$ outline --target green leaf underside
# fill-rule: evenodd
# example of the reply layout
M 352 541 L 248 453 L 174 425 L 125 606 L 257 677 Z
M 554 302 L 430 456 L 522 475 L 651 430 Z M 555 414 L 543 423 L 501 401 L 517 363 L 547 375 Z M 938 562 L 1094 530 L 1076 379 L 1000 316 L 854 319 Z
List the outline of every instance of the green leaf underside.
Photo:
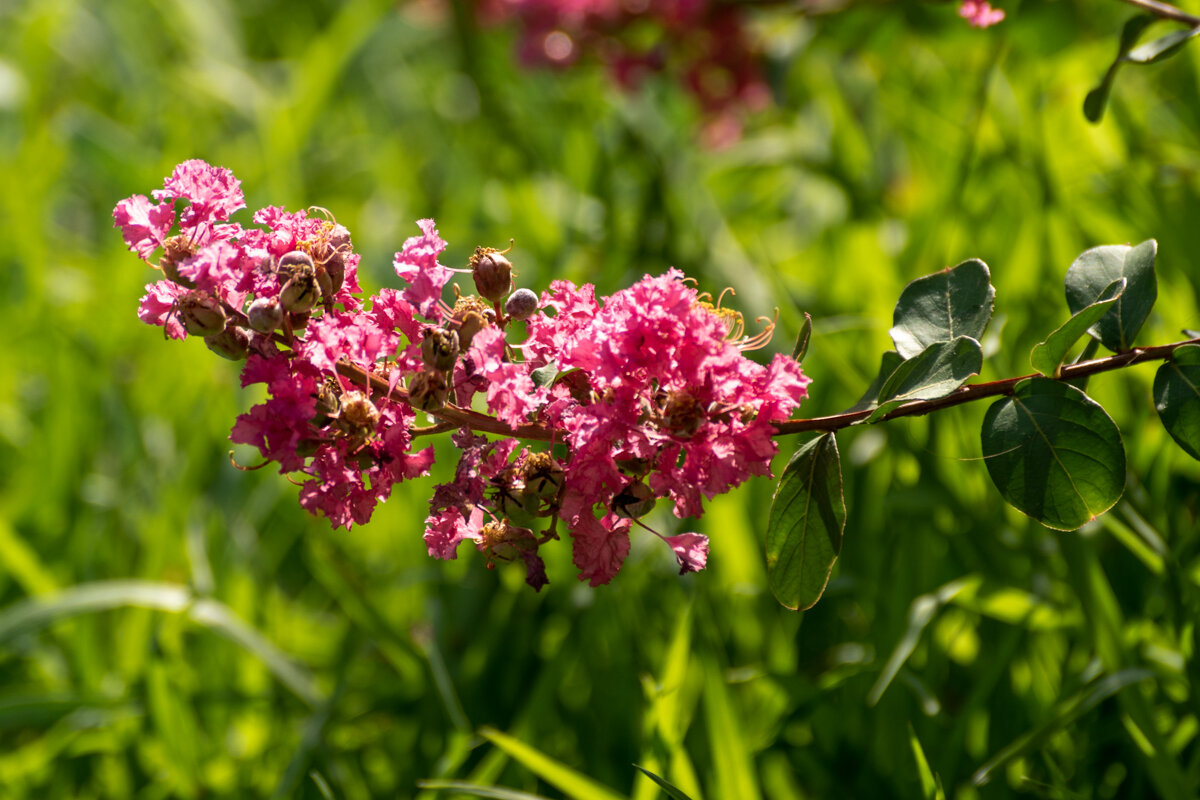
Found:
M 547 364 L 530 372 L 530 377 L 536 388 L 545 388 L 551 386 L 557 378 L 559 374 L 557 362 L 553 360 Z
M 1099 338 L 1106 348 L 1115 352 L 1124 352 L 1131 348 L 1136 336 L 1158 297 L 1154 268 L 1157 246 L 1156 240 L 1148 240 L 1135 246 L 1115 245 L 1097 247 L 1086 251 L 1075 260 L 1067 272 L 1065 283 L 1066 298 L 1072 314 L 1077 314 L 1097 301 L 1110 284 L 1123 277 L 1127 279 L 1126 289 L 1109 310 L 1093 327 L 1091 333 Z
M 1129 64 L 1146 65 L 1156 63 L 1172 56 L 1181 50 L 1188 40 L 1200 33 L 1200 27 L 1174 31 L 1159 38 L 1131 50 L 1122 59 Z
M 971 259 L 953 268 L 916 279 L 905 287 L 894 310 L 893 327 L 889 332 L 899 354 L 906 359 L 914 358 L 932 344 L 950 341 L 961 336 L 968 336 L 977 340 L 981 338 L 992 315 L 995 293 L 988 268 L 981 260 Z
M 1156 373 L 1153 386 L 1155 407 L 1164 426 L 1173 439 L 1193 458 L 1200 460 L 1200 345 L 1186 345 L 1175 350 L 1171 360 L 1163 364 Z
M 1063 325 L 1056 330 L 1044 341 L 1035 346 L 1031 352 L 1031 364 L 1035 370 L 1048 377 L 1057 377 L 1059 368 L 1067 354 L 1077 341 L 1097 322 L 1102 318 L 1122 294 L 1127 283 L 1127 278 L 1120 278 L 1108 285 L 1095 302 L 1076 313 Z
M 1099 405 L 1073 386 L 1044 378 L 1033 378 L 1018 384 L 1012 396 L 999 400 L 988 409 L 982 426 L 982 449 L 989 475 L 1007 502 L 1049 528 L 1072 531 L 1111 508 L 1121 496 L 1125 481 L 1125 455 L 1118 427 Z
M 766 553 L 769 585 L 779 602 L 791 609 L 804 610 L 815 604 L 823 592 L 841 549 L 846 516 L 839 454 L 833 434 L 824 434 L 804 444 L 790 460 L 781 477 L 773 499 L 769 517 L 766 541 Z
M 639 765 L 635 764 L 633 766 L 649 778 L 656 784 L 673 800 L 692 800 L 692 798 L 669 782 L 652 772 Z
M 879 369 L 874 380 L 858 401 L 843 413 L 850 413 L 870 409 L 876 406 L 878 397 L 884 383 L 905 360 L 895 351 L 887 351 L 882 354 Z
M 806 312 L 804 315 L 805 319 L 798 334 L 797 341 L 793 351 L 793 359 L 801 363 L 807 352 L 813 327 L 811 314 Z
M 971 337 L 963 336 L 950 341 L 932 344 L 917 356 L 900 364 L 885 381 L 878 394 L 878 407 L 864 422 L 874 422 L 901 405 L 914 400 L 934 400 L 948 395 L 964 383 L 970 376 L 978 374 L 982 366 L 982 352 L 980 343 Z

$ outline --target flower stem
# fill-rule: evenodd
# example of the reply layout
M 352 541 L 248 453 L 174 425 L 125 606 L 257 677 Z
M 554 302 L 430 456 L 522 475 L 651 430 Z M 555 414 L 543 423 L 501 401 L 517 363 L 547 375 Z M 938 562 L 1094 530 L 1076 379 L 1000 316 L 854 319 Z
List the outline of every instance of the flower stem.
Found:
M 1193 27 L 1200 26 L 1200 18 L 1187 13 L 1176 7 L 1158 0 L 1123 0 L 1123 2 L 1133 5 L 1157 17 L 1174 21 Z

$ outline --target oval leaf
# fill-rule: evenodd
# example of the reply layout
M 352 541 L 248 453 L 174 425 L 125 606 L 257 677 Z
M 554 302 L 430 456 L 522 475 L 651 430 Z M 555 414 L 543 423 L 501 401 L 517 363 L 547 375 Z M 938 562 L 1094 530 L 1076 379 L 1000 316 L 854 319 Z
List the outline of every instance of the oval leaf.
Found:
M 779 602 L 790 609 L 804 610 L 815 604 L 822 594 L 841 549 L 845 522 L 845 512 L 839 454 L 833 434 L 824 434 L 804 444 L 790 460 L 782 475 L 774 496 L 768 522 L 766 553 L 769 584 Z
M 798 335 L 796 344 L 793 351 L 793 359 L 800 363 L 806 355 L 810 340 L 813 326 L 811 314 L 804 312 L 804 318 L 805 318 Z
M 982 351 L 980 343 L 971 337 L 963 336 L 950 341 L 931 345 L 919 355 L 900 364 L 885 381 L 878 395 L 878 407 L 864 422 L 874 422 L 904 403 L 915 400 L 932 400 L 946 396 L 963 384 L 970 376 L 978 374 L 982 366 Z
M 1164 426 L 1173 439 L 1192 457 L 1200 460 L 1200 346 L 1188 345 L 1176 349 L 1170 361 L 1163 364 L 1157 371 L 1153 386 L 1155 406 Z
M 1130 51 L 1123 59 L 1129 63 L 1143 65 L 1155 63 L 1163 60 L 1175 54 L 1184 46 L 1186 42 L 1200 33 L 1200 26 L 1188 29 L 1176 31 L 1140 46 Z
M 980 339 L 992 315 L 995 291 L 991 284 L 988 267 L 980 260 L 972 259 L 952 268 L 914 280 L 905 287 L 894 310 L 894 326 L 889 332 L 900 355 L 906 359 L 916 357 L 930 345 L 964 336 Z
M 1114 305 L 1099 321 L 1092 332 L 1109 349 L 1115 352 L 1124 352 L 1130 349 L 1136 336 L 1158 297 L 1154 268 L 1157 246 L 1156 240 L 1148 240 L 1136 246 L 1114 245 L 1097 247 L 1086 251 L 1077 258 L 1068 270 L 1065 283 L 1066 298 L 1072 314 L 1076 314 L 1096 302 L 1111 283 L 1123 277 L 1127 279 L 1126 289 Z
M 985 416 L 982 431 L 982 449 L 989 474 L 1007 502 L 1048 527 L 1063 530 L 1074 530 L 1112 507 L 1121 496 L 1125 481 L 1125 455 L 1118 427 L 1099 405 L 1073 386 L 1044 378 L 1033 378 L 1017 384 L 1013 395 L 992 404 Z
M 1058 377 L 1061 364 L 1072 346 L 1091 327 L 1100 320 L 1121 295 L 1126 287 L 1127 279 L 1121 278 L 1108 285 L 1096 301 L 1072 316 L 1070 320 L 1051 334 L 1047 339 L 1034 347 L 1031 353 L 1031 363 L 1034 369 L 1048 377 Z

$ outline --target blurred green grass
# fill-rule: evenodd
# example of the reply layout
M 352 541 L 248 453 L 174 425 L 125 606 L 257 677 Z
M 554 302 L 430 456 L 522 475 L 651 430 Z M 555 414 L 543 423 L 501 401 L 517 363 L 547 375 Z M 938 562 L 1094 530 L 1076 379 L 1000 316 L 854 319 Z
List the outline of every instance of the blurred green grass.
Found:
M 1095 380 L 1090 388 L 1123 428 L 1131 467 L 1126 501 L 1083 534 L 1052 534 L 1004 507 L 977 460 L 980 407 L 843 434 L 849 514 L 845 551 L 824 601 L 803 616 L 781 610 L 765 590 L 761 544 L 772 485 L 760 480 L 713 502 L 698 528 L 713 535 L 710 569 L 681 579 L 664 549 L 640 540 L 618 580 L 595 592 L 575 582 L 565 546 L 549 558 L 550 587 L 534 596 L 513 569 L 488 572 L 477 558 L 432 562 L 420 539 L 432 478 L 401 487 L 368 527 L 334 533 L 296 507 L 296 489 L 277 475 L 232 470 L 224 435 L 255 396 L 197 342 L 167 343 L 133 314 L 150 272 L 123 250 L 109 213 L 118 199 L 155 188 L 176 162 L 197 156 L 236 171 L 251 205 L 325 206 L 354 231 L 368 291 L 389 283 L 391 252 L 429 215 L 451 243 L 446 262 L 464 262 L 475 245 L 515 241 L 521 283 L 536 289 L 561 276 L 609 290 L 676 264 L 713 292 L 732 284 L 747 318 L 781 311 L 775 348 L 787 349 L 805 310 L 815 315 L 808 417 L 850 405 L 872 377 L 898 292 L 907 280 L 972 256 L 991 264 L 997 291 L 996 350 L 984 377 L 1028 372 L 1027 351 L 1066 317 L 1061 278 L 1076 253 L 1095 244 L 1160 239 L 1160 300 L 1144 341 L 1168 341 L 1196 322 L 1200 195 L 1196 47 L 1160 67 L 1122 72 L 1103 125 L 1086 125 L 1079 106 L 1110 60 L 1125 9 L 1065 2 L 1026 2 L 989 33 L 967 30 L 949 5 L 868 5 L 813 19 L 764 13 L 777 106 L 752 119 L 743 142 L 721 153 L 695 147 L 696 111 L 664 81 L 625 97 L 593 71 L 523 73 L 512 66 L 513 31 L 470 27 L 463 6 L 354 0 L 342 3 L 29 0 L 0 7 L 0 297 L 10 343 L 0 364 L 0 608 L 0 793 L 0 797 L 324 797 L 437 797 L 416 781 L 437 778 L 506 786 L 552 798 L 573 793 L 478 732 L 488 725 L 621 795 L 660 797 L 635 762 L 698 798 L 926 797 L 931 773 L 953 797 L 1193 797 L 1200 785 L 1196 648 L 1200 559 L 1195 536 L 1200 469 L 1167 439 L 1151 411 L 1149 367 Z

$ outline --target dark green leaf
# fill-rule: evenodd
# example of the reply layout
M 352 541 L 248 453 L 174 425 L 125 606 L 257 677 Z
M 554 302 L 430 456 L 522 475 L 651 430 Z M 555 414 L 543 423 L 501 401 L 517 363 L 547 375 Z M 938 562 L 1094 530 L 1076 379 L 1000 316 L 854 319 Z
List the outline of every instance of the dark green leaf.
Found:
M 560 374 L 558 370 L 557 362 L 553 360 L 547 364 L 530 372 L 530 376 L 536 388 L 546 388 L 551 386 Z
M 803 610 L 815 604 L 823 592 L 841 548 L 845 523 L 845 512 L 839 454 L 833 434 L 824 434 L 804 444 L 790 460 L 782 475 L 774 496 L 768 522 L 766 553 L 769 584 L 778 601 L 790 609 Z
M 1058 377 L 1060 367 L 1064 359 L 1077 340 L 1086 333 L 1088 329 L 1103 317 L 1124 291 L 1128 279 L 1120 278 L 1108 285 L 1097 300 L 1074 315 L 1063 325 L 1056 330 L 1044 341 L 1033 348 L 1030 359 L 1033 368 L 1048 377 Z
M 1192 38 L 1200 33 L 1200 27 L 1176 31 L 1133 49 L 1124 56 L 1124 60 L 1129 63 L 1143 65 L 1159 62 L 1174 55 Z
M 972 259 L 952 268 L 914 280 L 905 287 L 894 310 L 894 326 L 889 332 L 900 355 L 906 359 L 916 357 L 930 345 L 964 336 L 980 339 L 992 315 L 995 291 L 991 284 L 988 267 L 980 260 Z
M 877 408 L 865 422 L 874 422 L 904 403 L 916 400 L 932 400 L 946 396 L 964 383 L 970 376 L 978 374 L 982 366 L 982 351 L 979 342 L 967 335 L 950 341 L 930 345 L 921 354 L 900 364 L 887 379 L 879 392 Z
M 875 407 L 879 393 L 884 383 L 904 360 L 896 351 L 887 351 L 882 354 L 879 369 L 875 378 L 858 402 L 844 412 L 846 413 L 866 410 Z
M 793 357 L 797 362 L 801 362 L 806 354 L 808 347 L 812 331 L 812 318 L 810 314 L 805 311 L 804 316 L 805 320 L 801 327 L 793 353 Z
M 664 791 L 673 800 L 692 800 L 692 798 L 669 782 L 650 771 L 636 764 L 632 765 L 648 777 Z
M 1086 251 L 1077 258 L 1068 270 L 1065 282 L 1066 299 L 1073 315 L 1096 302 L 1111 283 L 1123 277 L 1127 279 L 1126 289 L 1119 299 L 1089 332 L 1101 340 L 1105 347 L 1115 352 L 1123 352 L 1130 349 L 1137 334 L 1157 299 L 1157 290 L 1154 266 L 1157 247 L 1155 240 L 1148 240 L 1136 246 L 1114 245 L 1097 247 Z
M 1017 384 L 1013 395 L 992 404 L 985 416 L 982 431 L 982 448 L 989 475 L 1008 503 L 1050 528 L 1073 531 L 1113 506 L 1121 496 L 1125 481 L 1125 455 L 1118 427 L 1099 405 L 1073 386 L 1044 378 L 1033 378 Z
M 1163 364 L 1157 371 L 1153 386 L 1155 406 L 1164 426 L 1173 439 L 1193 458 L 1200 459 L 1200 346 L 1188 345 L 1176 349 L 1170 361 Z

